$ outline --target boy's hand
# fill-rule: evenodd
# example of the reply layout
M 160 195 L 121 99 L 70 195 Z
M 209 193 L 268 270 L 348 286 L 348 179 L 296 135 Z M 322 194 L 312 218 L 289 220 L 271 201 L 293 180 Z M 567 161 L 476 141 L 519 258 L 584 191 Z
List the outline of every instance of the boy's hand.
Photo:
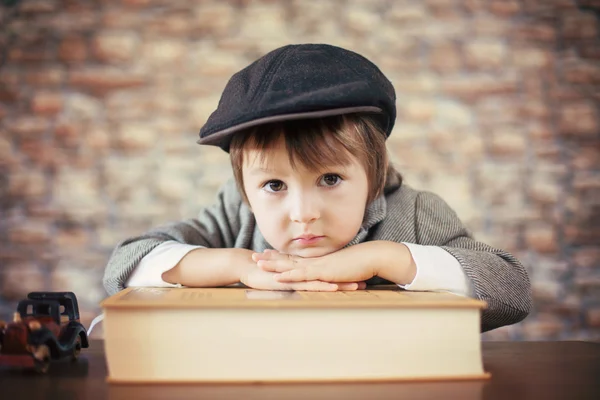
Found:
M 375 275 L 375 271 L 367 265 L 369 263 L 361 262 L 356 257 L 355 252 L 346 252 L 345 249 L 326 255 L 320 257 L 304 258 L 298 256 L 280 253 L 275 250 L 268 250 L 263 253 L 254 253 L 252 257 L 254 261 L 256 261 L 259 268 L 272 273 L 277 273 L 276 280 L 280 282 L 294 282 L 313 281 L 318 280 L 328 282 L 360 282 L 362 289 L 366 286 L 364 282 Z
M 268 290 L 283 290 L 314 291 L 334 291 L 341 290 L 348 291 L 360 289 L 359 284 L 351 282 L 349 283 L 332 283 L 316 280 L 296 282 L 281 282 L 275 279 L 279 274 L 263 270 L 254 265 L 245 275 L 241 277 L 240 281 L 247 286 L 255 289 Z
M 281 253 L 274 250 L 267 250 L 262 253 L 253 253 L 252 258 L 262 270 L 278 273 L 277 282 L 298 282 L 318 280 L 328 282 L 359 282 L 364 289 L 364 282 L 374 276 L 379 276 L 392 282 L 403 284 L 411 283 L 416 273 L 416 267 L 408 248 L 403 244 L 384 241 L 372 241 L 353 246 L 319 257 L 307 258 Z

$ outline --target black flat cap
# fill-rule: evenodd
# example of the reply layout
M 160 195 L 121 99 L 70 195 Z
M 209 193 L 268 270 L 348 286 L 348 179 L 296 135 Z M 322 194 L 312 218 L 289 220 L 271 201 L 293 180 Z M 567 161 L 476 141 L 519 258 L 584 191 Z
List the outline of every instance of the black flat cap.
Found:
M 284 46 L 268 53 L 231 77 L 224 90 L 217 108 L 211 115 L 200 131 L 198 143 L 218 146 L 227 152 L 233 135 L 243 129 L 272 122 L 322 117 L 360 112 L 372 114 L 388 137 L 396 119 L 395 94 L 393 86 L 376 65 L 357 53 L 334 46 L 322 44 L 301 44 Z

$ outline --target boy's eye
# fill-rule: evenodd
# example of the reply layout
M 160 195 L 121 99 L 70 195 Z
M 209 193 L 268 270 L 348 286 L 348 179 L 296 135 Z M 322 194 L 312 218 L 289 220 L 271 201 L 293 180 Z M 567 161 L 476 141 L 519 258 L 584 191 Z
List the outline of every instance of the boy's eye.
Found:
M 332 187 L 337 185 L 342 180 L 340 176 L 336 174 L 326 174 L 321 177 L 320 181 L 320 185 L 325 186 Z
M 271 180 L 266 183 L 263 187 L 264 188 L 269 192 L 278 192 L 285 189 L 285 185 L 282 181 L 278 180 Z

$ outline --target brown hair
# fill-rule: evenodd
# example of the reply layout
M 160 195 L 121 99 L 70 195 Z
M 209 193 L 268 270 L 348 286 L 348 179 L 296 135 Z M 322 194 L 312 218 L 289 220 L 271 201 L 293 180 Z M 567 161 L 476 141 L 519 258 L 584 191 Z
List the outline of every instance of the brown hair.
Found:
M 265 161 L 269 149 L 283 134 L 291 165 L 295 169 L 298 161 L 306 168 L 312 171 L 325 171 L 329 166 L 350 163 L 350 155 L 357 158 L 364 166 L 369 183 L 368 204 L 382 193 L 386 178 L 388 159 L 385 143 L 385 134 L 372 118 L 363 114 L 349 114 L 323 118 L 287 121 L 263 125 L 235 134 L 230 145 L 230 156 L 234 177 L 240 192 L 247 203 L 247 198 L 243 184 L 242 167 L 244 160 L 244 147 L 250 146 L 261 151 L 261 162 Z

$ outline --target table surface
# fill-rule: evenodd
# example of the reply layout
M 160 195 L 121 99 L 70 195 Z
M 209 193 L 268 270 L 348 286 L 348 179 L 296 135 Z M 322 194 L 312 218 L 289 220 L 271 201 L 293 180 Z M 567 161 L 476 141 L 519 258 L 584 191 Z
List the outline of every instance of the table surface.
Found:
M 491 379 L 480 381 L 368 383 L 268 384 L 209 385 L 138 385 L 108 384 L 106 380 L 107 372 L 102 340 L 92 340 L 90 348 L 84 349 L 78 363 L 60 362 L 52 364 L 49 372 L 45 375 L 0 367 L 0 397 L 4 399 L 124 399 L 138 398 L 149 399 L 175 398 L 248 399 L 370 399 L 439 399 L 443 398 L 516 400 L 521 399 L 600 399 L 600 343 L 580 342 L 483 342 L 484 368 L 493 375 Z

